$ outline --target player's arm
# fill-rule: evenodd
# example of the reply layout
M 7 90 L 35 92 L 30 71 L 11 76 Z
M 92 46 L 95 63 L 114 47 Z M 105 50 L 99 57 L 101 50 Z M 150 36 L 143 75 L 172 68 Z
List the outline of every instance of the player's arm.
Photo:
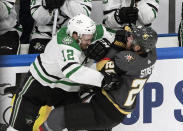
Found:
M 105 26 L 106 27 L 113 29 L 115 29 L 119 27 L 121 27 L 121 25 L 115 20 L 114 15 L 118 8 L 119 10 L 121 3 L 121 1 L 119 0 L 103 0 L 103 16 L 104 14 L 103 19 L 103 23 Z
M 81 66 L 80 60 L 81 50 L 78 44 L 78 47 L 74 47 L 71 45 L 64 45 L 60 46 L 60 53 L 58 58 L 58 62 L 60 66 L 62 72 L 66 78 L 68 78 L 73 81 L 77 83 L 83 84 L 92 85 L 96 86 L 101 87 L 101 83 L 103 79 L 103 75 L 99 72 L 95 70 L 82 65 Z M 75 44 L 77 44 L 76 42 Z
M 71 18 L 75 16 L 79 13 L 84 14 L 88 16 L 90 16 L 92 8 L 92 2 L 89 0 L 66 0 L 65 3 L 67 3 L 63 5 L 61 9 L 61 10 Z
M 53 15 L 51 11 L 50 13 L 49 10 L 44 7 L 42 3 L 44 1 L 40 0 L 32 0 L 31 3 L 31 14 L 33 18 L 36 22 L 38 25 L 44 25 L 48 24 L 51 20 Z
M 0 20 L 5 19 L 10 15 L 11 10 L 14 6 L 15 4 L 15 0 L 1 0 L 0 3 Z
M 159 7 L 159 0 L 141 0 L 137 2 L 136 5 L 139 11 L 138 14 L 138 21 L 143 24 L 146 25 L 150 24 L 154 21 L 157 16 L 158 11 Z

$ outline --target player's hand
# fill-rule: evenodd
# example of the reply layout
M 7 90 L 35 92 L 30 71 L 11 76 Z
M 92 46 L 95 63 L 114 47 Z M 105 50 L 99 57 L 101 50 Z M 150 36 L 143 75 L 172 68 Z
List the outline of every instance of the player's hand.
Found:
M 96 42 L 88 46 L 87 51 L 86 49 L 85 54 L 88 58 L 93 59 L 97 61 L 98 61 L 105 57 L 106 54 L 108 50 L 108 46 L 109 47 L 111 43 L 106 39 L 104 37 L 104 39 L 96 41 Z
M 132 33 L 124 29 L 122 29 L 117 31 L 116 32 L 114 41 L 111 45 L 111 47 L 113 47 L 118 50 L 120 51 L 126 48 L 127 38 L 130 37 L 131 34 Z
M 117 89 L 120 87 L 120 82 L 118 76 L 115 74 L 110 74 L 106 73 L 104 76 L 104 78 L 102 82 L 102 88 L 107 91 L 109 91 Z
M 64 4 L 65 0 L 43 0 L 42 3 L 44 8 L 47 9 L 51 10 L 59 8 Z
M 104 76 L 104 78 L 102 82 L 102 88 L 106 90 L 113 90 L 117 88 L 119 84 L 118 75 L 116 73 L 114 68 L 115 68 L 114 62 L 110 60 L 102 59 L 104 60 L 102 60 L 96 64 L 98 65 L 96 66 L 98 71 L 100 71 Z
M 114 16 L 115 16 L 116 21 L 120 24 L 131 23 L 135 24 L 138 18 L 138 12 L 139 10 L 135 7 L 122 7 L 122 8 L 116 11 Z

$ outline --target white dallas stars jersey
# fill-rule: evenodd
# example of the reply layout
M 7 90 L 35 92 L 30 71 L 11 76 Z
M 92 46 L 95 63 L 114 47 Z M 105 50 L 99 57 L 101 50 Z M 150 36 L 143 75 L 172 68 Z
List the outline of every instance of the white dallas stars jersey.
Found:
M 138 1 L 135 6 L 139 9 L 138 16 L 138 20 L 136 24 L 139 25 L 148 25 L 152 23 L 155 19 L 157 17 L 157 13 L 159 8 L 159 0 L 135 0 Z M 119 29 L 119 27 L 122 27 L 116 21 L 114 17 L 114 14 L 117 9 L 119 9 L 123 7 L 129 7 L 131 2 L 131 0 L 103 0 L 104 17 L 103 22 L 104 23 L 106 27 L 113 29 Z
M 53 11 L 50 11 L 46 9 L 42 6 L 42 0 L 32 0 L 31 5 L 31 12 L 32 16 L 36 22 L 36 25 L 35 32 L 32 37 L 33 38 L 51 38 L 52 31 L 53 25 L 53 18 L 54 16 Z M 66 26 L 69 19 L 81 13 L 86 15 L 89 16 L 90 16 L 92 5 L 91 0 L 66 0 L 63 6 L 59 8 L 58 14 L 57 25 L 57 29 L 61 28 L 62 26 Z
M 16 18 L 17 16 L 14 5 L 15 5 L 15 0 L 0 0 L 0 35 L 1 35 L 9 31 L 16 30 L 13 28 L 16 24 L 17 20 Z
M 36 59 L 31 65 L 30 67 L 30 71 L 35 79 L 45 86 L 49 86 L 53 88 L 56 87 L 62 88 L 63 90 L 70 91 L 78 91 L 79 89 L 80 84 L 87 84 L 96 86 L 100 87 L 101 86 L 101 82 L 103 79 L 103 75 L 99 72 L 93 69 L 87 67 L 81 64 L 83 61 L 85 57 L 81 50 L 81 49 L 78 43 L 71 37 L 66 34 L 67 27 L 62 27 L 57 34 L 47 45 L 44 53 L 39 55 Z M 94 36 L 93 41 L 106 37 L 104 38 L 108 39 L 111 43 L 114 39 L 114 35 L 106 31 L 106 30 L 102 25 L 98 25 L 96 29 L 96 32 Z

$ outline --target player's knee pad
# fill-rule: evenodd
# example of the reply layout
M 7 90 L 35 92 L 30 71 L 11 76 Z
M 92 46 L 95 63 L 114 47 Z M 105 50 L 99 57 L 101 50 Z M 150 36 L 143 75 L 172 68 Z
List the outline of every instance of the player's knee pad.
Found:
M 17 31 L 8 31 L 8 32 L 2 35 L 0 35 L 0 55 L 11 55 L 18 54 L 19 50 L 19 46 L 20 44 L 19 39 L 19 35 Z
M 34 38 L 36 39 L 33 39 L 30 41 L 29 54 L 39 54 L 44 52 L 46 46 L 50 40 L 51 39 Z

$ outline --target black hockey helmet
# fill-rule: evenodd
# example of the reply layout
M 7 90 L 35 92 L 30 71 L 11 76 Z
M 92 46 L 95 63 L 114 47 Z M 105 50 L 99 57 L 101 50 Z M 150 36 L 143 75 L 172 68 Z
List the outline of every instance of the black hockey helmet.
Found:
M 156 47 L 157 39 L 158 39 L 156 31 L 154 30 L 150 27 L 140 26 L 136 26 L 134 25 L 130 28 L 132 28 L 132 32 L 133 40 L 132 45 L 139 45 L 141 46 L 141 50 L 144 52 L 146 52 L 146 53 L 150 51 L 154 48 Z

